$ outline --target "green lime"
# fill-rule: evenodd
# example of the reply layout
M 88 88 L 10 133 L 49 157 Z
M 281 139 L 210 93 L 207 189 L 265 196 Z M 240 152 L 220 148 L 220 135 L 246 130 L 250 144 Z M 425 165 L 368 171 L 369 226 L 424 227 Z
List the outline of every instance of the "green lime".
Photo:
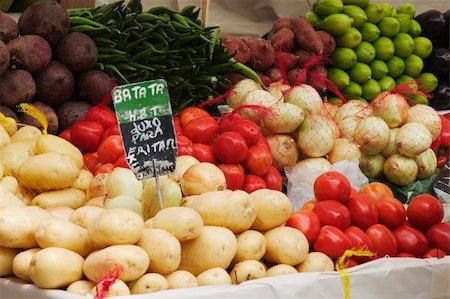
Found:
M 381 89 L 379 84 L 376 80 L 372 79 L 369 79 L 367 82 L 362 85 L 362 97 L 367 100 L 369 101 L 376 97 L 379 93 L 380 95 Z
M 383 17 L 391 17 L 394 11 L 393 7 L 390 4 L 386 2 L 383 2 L 379 4 L 383 7 Z
M 326 102 L 333 104 L 335 104 L 339 105 L 343 104 L 343 102 L 339 97 L 335 96 L 327 96 L 327 98 Z
M 350 28 L 353 21 L 354 20 L 345 14 L 341 13 L 337 13 L 328 16 L 323 19 L 322 20 L 319 24 L 319 26 L 321 29 L 326 31 L 333 35 L 339 35 L 343 34 Z
M 342 12 L 343 6 L 342 0 L 318 0 L 314 3 L 313 8 L 314 12 L 321 16 L 327 16 L 333 14 Z
M 402 58 L 401 58 L 397 56 L 393 56 L 392 58 L 386 61 L 386 65 L 387 65 L 389 71 L 388 73 L 390 77 L 396 78 L 403 74 L 403 73 L 405 70 L 405 63 Z
M 413 53 L 414 48 L 415 44 L 413 38 L 406 33 L 400 33 L 393 39 L 393 43 L 395 48 L 395 55 L 401 57 L 401 58 L 405 58 Z
M 354 5 L 345 5 L 342 12 L 349 16 L 349 17 L 353 19 L 352 27 L 353 26 L 357 28 L 361 25 L 367 21 L 367 17 L 364 11 L 361 7 Z
M 421 35 L 422 31 L 421 26 L 417 21 L 413 19 L 412 21 L 411 19 L 411 23 L 409 31 L 407 33 L 412 37 L 417 37 Z
M 355 65 L 356 61 L 357 63 L 357 58 L 356 54 L 352 49 L 348 48 L 345 48 L 337 47 L 330 57 L 332 62 L 335 67 L 343 69 L 348 69 Z
M 362 36 L 362 39 L 363 41 L 372 42 L 379 38 L 380 32 L 380 31 L 376 25 L 371 23 L 363 23 L 359 28 L 359 30 Z
M 423 73 L 414 78 L 417 80 L 419 86 L 419 90 L 426 93 L 430 93 L 434 90 L 435 90 L 438 85 L 438 80 L 436 76 L 431 73 Z
M 386 91 L 394 89 L 396 87 L 396 83 L 394 79 L 392 77 L 388 76 L 385 76 L 378 81 L 378 82 L 380 86 L 381 90 L 382 91 Z
M 417 90 L 418 88 L 418 86 L 413 77 L 404 74 L 396 78 L 395 82 L 397 86 L 406 82 L 410 82 L 408 84 L 410 87 L 411 85 L 415 87 L 412 87 Z
M 348 74 L 343 70 L 338 68 L 329 68 L 328 71 L 327 75 L 328 79 L 335 83 L 338 88 L 342 89 L 348 86 L 350 82 L 350 78 Z
M 370 69 L 371 67 L 372 74 L 372 78 L 378 80 L 382 78 L 386 75 L 388 74 L 389 70 L 385 62 L 380 60 L 373 60 L 369 65 Z
M 375 49 L 369 42 L 363 41 L 360 44 L 353 49 L 355 51 L 357 58 L 358 62 L 369 63 L 374 60 L 376 53 Z
M 354 5 L 358 6 L 362 8 L 364 8 L 368 6 L 371 0 L 342 0 L 344 5 Z
M 392 17 L 384 17 L 377 25 L 377 26 L 380 30 L 380 34 L 383 36 L 389 37 L 393 37 L 399 33 L 400 28 L 400 24 L 398 20 Z
M 349 100 L 358 98 L 362 96 L 362 89 L 361 85 L 353 81 L 350 81 L 349 85 L 343 89 L 341 91 L 345 98 Z
M 384 36 L 380 36 L 379 38 L 372 43 L 376 51 L 376 59 L 383 60 L 381 61 L 386 61 L 390 59 L 394 55 L 395 51 L 394 43 L 388 38 Z
M 368 22 L 375 24 L 379 22 L 383 17 L 383 7 L 378 3 L 369 3 L 369 4 L 364 10 L 368 19 Z
M 321 17 L 319 15 L 312 11 L 310 11 L 306 13 L 304 17 L 312 26 L 316 26 L 320 23 L 321 19 Z
M 356 28 L 352 27 L 350 27 L 348 31 L 343 34 L 335 37 L 336 46 L 341 47 L 355 48 L 361 41 L 362 39 L 361 33 Z
M 432 43 L 428 38 L 419 36 L 414 38 L 414 44 L 415 44 L 414 48 L 413 53 L 423 59 L 427 57 L 432 53 L 433 47 Z
M 426 97 L 418 95 L 408 95 L 408 99 L 409 97 L 415 104 L 419 104 L 428 105 L 429 103 L 428 99 Z
M 409 3 L 402 3 L 396 10 L 397 14 L 407 14 L 411 16 L 412 18 L 415 16 L 416 12 L 415 6 L 413 4 Z
M 405 65 L 405 74 L 406 74 L 413 77 L 417 76 L 421 73 L 424 66 L 423 60 L 418 56 L 414 54 L 409 55 L 404 61 Z
M 371 79 L 372 73 L 370 67 L 366 64 L 359 62 L 357 62 L 353 67 L 348 70 L 348 76 L 349 74 L 351 80 L 356 82 L 360 84 L 364 84 L 366 82 L 370 79 Z
M 368 104 L 368 101 L 362 97 L 359 97 L 355 99 L 359 101 L 360 101 L 366 104 Z
M 400 33 L 407 33 L 410 29 L 412 21 L 412 17 L 410 15 L 406 14 L 399 14 L 397 13 L 394 17 L 399 21 L 400 25 Z

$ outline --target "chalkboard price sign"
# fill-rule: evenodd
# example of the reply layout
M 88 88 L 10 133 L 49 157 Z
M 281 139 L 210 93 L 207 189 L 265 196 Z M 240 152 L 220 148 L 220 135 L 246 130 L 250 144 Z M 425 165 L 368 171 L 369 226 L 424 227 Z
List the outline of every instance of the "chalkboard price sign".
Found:
M 163 175 L 168 174 L 174 171 L 177 154 L 177 148 L 172 114 L 166 80 L 159 79 L 155 80 L 142 82 L 118 86 L 113 89 L 112 94 L 113 101 L 125 149 L 127 162 L 131 169 L 140 180 Z

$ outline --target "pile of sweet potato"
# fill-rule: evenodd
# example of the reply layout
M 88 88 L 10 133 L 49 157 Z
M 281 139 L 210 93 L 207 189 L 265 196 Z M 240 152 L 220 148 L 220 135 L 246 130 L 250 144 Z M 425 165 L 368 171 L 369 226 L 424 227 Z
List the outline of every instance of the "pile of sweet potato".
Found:
M 281 18 L 275 21 L 270 32 L 264 36 L 266 38 L 249 36 L 226 36 L 222 37 L 222 42 L 226 45 L 228 53 L 236 53 L 234 57 L 236 60 L 250 67 L 259 73 L 264 84 L 269 85 L 270 83 L 282 80 L 282 72 L 286 72 L 286 76 L 290 85 L 295 85 L 299 74 L 304 66 L 311 58 L 320 54 L 327 56 L 331 54 L 335 48 L 335 41 L 332 35 L 324 31 L 316 31 L 310 23 L 303 17 L 297 17 L 295 18 Z M 321 93 L 326 92 L 324 85 L 311 78 L 318 78 L 313 75 L 309 75 L 304 83 L 312 85 Z M 327 71 L 325 67 L 321 65 L 316 65 L 310 70 L 321 76 L 327 77 Z M 234 79 L 239 79 L 239 77 L 234 77 Z

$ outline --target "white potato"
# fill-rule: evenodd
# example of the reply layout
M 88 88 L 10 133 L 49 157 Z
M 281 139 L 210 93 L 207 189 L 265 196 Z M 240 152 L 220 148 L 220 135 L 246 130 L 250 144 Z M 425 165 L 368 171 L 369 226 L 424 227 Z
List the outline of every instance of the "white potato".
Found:
M 188 271 L 195 275 L 199 274 L 210 268 L 219 267 L 227 269 L 236 253 L 237 249 L 237 241 L 235 235 L 227 228 L 212 226 L 205 226 L 202 231 L 199 237 L 181 243 L 181 261 L 178 269 Z
M 41 135 L 42 135 L 42 131 L 37 128 L 38 127 L 26 125 L 17 130 L 11 137 L 11 142 L 15 143 L 20 141 L 24 141 L 33 138 L 37 137 Z
M 92 173 L 89 170 L 83 169 L 82 168 L 78 177 L 75 182 L 70 186 L 73 188 L 78 189 L 86 193 L 94 177 Z
M 265 231 L 279 226 L 286 222 L 292 213 L 293 209 L 292 203 L 286 195 L 280 191 L 267 189 L 260 189 L 251 193 L 250 197 L 256 208 L 256 219 L 251 228 L 260 231 Z
M 19 186 L 18 182 L 16 178 L 12 176 L 4 176 L 0 181 L 0 185 L 2 186 L 11 192 L 11 193 L 16 194 L 18 190 Z
M 35 145 L 36 142 L 31 141 L 27 142 L 18 142 L 12 143 L 0 149 L 0 162 L 4 167 L 4 172 L 10 175 L 17 177 L 20 166 L 26 161 L 34 155 Z
M 290 274 L 297 273 L 297 270 L 293 266 L 285 264 L 278 264 L 274 266 L 273 266 L 266 271 L 266 275 L 267 277 L 274 276 Z
M 104 209 L 96 206 L 82 206 L 74 211 L 71 215 L 69 219 L 69 221 L 77 225 L 86 229 L 88 228 L 88 225 L 90 221 L 94 219 L 99 215 L 104 212 Z
M 162 229 L 144 229 L 140 238 L 136 245 L 137 245 L 144 249 L 151 258 L 152 259 L 148 269 L 148 272 L 158 273 L 164 275 L 166 275 L 176 270 L 180 264 L 181 256 L 181 246 L 179 241 L 173 235 Z
M 100 173 L 95 176 L 92 180 L 86 192 L 88 200 L 99 197 L 106 197 L 107 193 L 106 183 L 108 178 L 110 174 L 108 173 Z
M 73 188 L 67 188 L 63 189 L 55 190 L 51 191 L 43 192 L 33 198 L 30 205 L 36 205 L 42 208 L 45 208 L 57 206 L 64 206 L 76 209 L 82 206 L 86 203 L 86 195 L 83 191 Z
M 262 260 L 269 262 L 269 263 L 286 264 L 293 266 L 301 263 L 306 260 L 309 250 L 309 244 L 306 238 L 302 232 L 291 227 L 283 226 L 268 230 L 264 235 L 267 241 L 267 250 Z
M 17 123 L 15 119 L 11 117 L 6 117 L 7 121 L 7 122 L 2 124 L 2 125 L 7 132 L 9 136 L 10 136 L 14 135 L 17 131 L 18 129 Z
M 64 206 L 54 206 L 46 208 L 45 209 L 46 211 L 53 216 L 64 220 L 69 220 L 69 219 L 74 211 L 72 208 Z
M 158 228 L 163 229 L 174 235 L 179 241 L 183 241 L 190 240 L 196 238 L 201 234 L 203 227 L 203 221 L 200 215 L 195 210 L 185 207 L 170 207 L 164 209 L 160 211 L 153 217 L 152 226 L 154 228 Z
M 15 195 L 26 205 L 31 205 L 31 203 L 32 199 L 36 196 L 36 192 L 32 190 L 19 185 L 18 189 Z
M 228 285 L 232 284 L 231 278 L 227 271 L 225 269 L 218 267 L 214 267 L 216 268 L 209 269 L 201 273 L 196 277 L 198 286 L 215 285 Z
M 104 277 L 108 273 L 112 273 L 118 265 L 123 269 L 120 275 L 120 279 L 126 282 L 132 281 L 137 279 L 147 272 L 150 261 L 150 259 L 145 250 L 135 245 L 114 245 L 94 252 L 88 255 L 84 263 L 83 269 L 86 276 L 90 281 L 98 281 Z
M 168 284 L 168 288 L 170 289 L 187 288 L 194 287 L 198 286 L 197 283 L 196 277 L 191 273 L 187 271 L 182 270 L 178 270 L 173 272 L 166 276 L 166 277 Z
M 77 294 L 83 296 L 85 296 L 91 293 L 91 291 L 95 286 L 96 285 L 92 282 L 88 280 L 79 280 L 72 283 L 67 287 L 66 291 L 70 293 Z
M 151 228 L 153 228 L 153 218 L 149 218 L 151 219 L 147 219 L 144 223 L 144 229 Z
M 245 281 L 266 277 L 266 269 L 264 265 L 260 261 L 254 260 L 248 260 L 237 263 L 230 272 L 230 276 L 233 284 L 239 284 Z
M 63 248 L 53 247 L 45 248 L 35 253 L 30 262 L 29 273 L 32 282 L 37 286 L 41 288 L 51 289 L 65 287 L 76 281 L 81 279 L 83 275 L 83 267 L 84 259 L 78 254 L 72 251 Z
M 0 161 L 0 178 L 2 178 L 5 174 L 5 168 L 3 164 L 1 163 L 1 159 Z
M 131 292 L 129 288 L 125 282 L 121 280 L 116 280 L 110 287 L 106 293 L 104 295 L 105 297 L 109 297 L 122 296 L 131 295 Z M 95 298 L 97 294 L 97 289 L 98 288 L 94 287 L 91 292 L 91 293 L 94 297 Z
M 266 251 L 267 242 L 263 234 L 257 231 L 249 230 L 244 232 L 237 236 L 237 251 L 235 256 L 233 259 L 233 263 L 240 262 L 246 260 L 260 260 L 264 255 Z
M 84 163 L 83 156 L 79 149 L 75 146 L 66 140 L 56 135 L 47 134 L 45 135 L 41 135 L 37 137 L 36 150 L 36 154 L 39 154 L 51 152 L 55 152 L 70 157 L 76 164 L 79 169 L 83 168 Z
M 128 195 L 121 195 L 111 198 L 107 198 L 104 202 L 104 208 L 108 209 L 121 208 L 127 209 L 134 212 L 143 218 L 144 217 L 143 213 L 142 202 L 137 199 Z
M 129 169 L 120 167 L 116 167 L 110 174 L 106 182 L 107 194 L 109 198 L 115 197 L 121 195 L 128 195 L 133 197 L 137 199 L 141 198 L 143 187 L 142 182 L 138 180 L 133 172 Z
M 334 264 L 331 258 L 329 257 L 325 254 L 321 252 L 310 252 L 307 257 L 305 261 L 297 265 L 296 268 L 298 272 L 317 272 L 334 271 Z
M 131 288 L 131 294 L 146 294 L 168 289 L 169 287 L 167 279 L 163 275 L 156 273 L 147 273 L 134 282 Z
M 11 143 L 11 139 L 10 136 L 6 130 L 1 124 L 0 126 L 0 148 L 1 148 Z
M 19 253 L 14 257 L 12 268 L 14 275 L 27 282 L 31 282 L 31 280 L 29 276 L 29 273 L 30 263 L 33 257 L 37 252 L 41 250 L 41 248 L 33 248 L 26 250 Z
M 1 184 L 0 185 L 0 209 L 8 207 L 22 207 L 26 205 L 20 200 L 22 199 L 19 198 L 9 190 L 6 188 Z
M 41 222 L 35 232 L 34 236 L 39 246 L 43 248 L 52 247 L 58 247 L 67 249 L 77 253 L 84 257 L 91 253 L 95 248 L 88 234 L 87 230 L 68 221 L 55 217 L 51 217 Z
M 136 243 L 141 236 L 144 224 L 142 217 L 132 211 L 125 209 L 115 208 L 117 209 L 106 209 L 88 224 L 88 232 L 90 237 L 98 248 L 103 248 L 112 245 L 122 245 L 127 244 L 131 245 Z
M 7 276 L 13 274 L 13 261 L 15 256 L 20 252 L 19 249 L 9 248 L 4 247 L 0 246 L 0 277 Z

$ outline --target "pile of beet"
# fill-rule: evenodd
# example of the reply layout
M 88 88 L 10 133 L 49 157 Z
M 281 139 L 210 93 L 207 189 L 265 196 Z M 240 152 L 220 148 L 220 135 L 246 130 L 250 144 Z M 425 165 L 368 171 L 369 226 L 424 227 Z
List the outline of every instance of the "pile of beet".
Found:
M 101 102 L 102 98 L 112 90 L 113 80 L 103 72 L 92 69 L 97 61 L 98 50 L 93 40 L 85 34 L 78 32 L 69 33 L 70 21 L 67 11 L 58 2 L 45 0 L 30 5 L 23 13 L 17 22 L 8 15 L 0 11 L 0 88 L 0 112 L 23 123 L 40 127 L 39 123 L 31 116 L 18 112 L 17 106 L 22 103 L 32 103 L 47 116 L 49 133 L 55 134 L 62 131 L 71 125 L 93 106 Z

